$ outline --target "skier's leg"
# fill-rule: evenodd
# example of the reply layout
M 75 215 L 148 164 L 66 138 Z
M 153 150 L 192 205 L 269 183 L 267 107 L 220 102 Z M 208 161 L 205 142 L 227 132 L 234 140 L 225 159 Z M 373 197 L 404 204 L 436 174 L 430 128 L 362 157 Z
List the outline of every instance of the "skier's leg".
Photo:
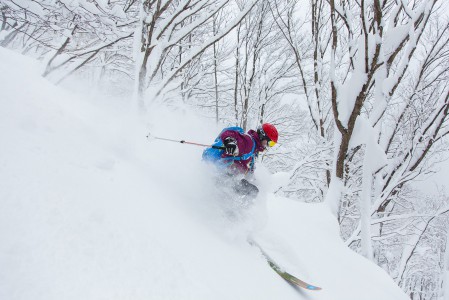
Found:
M 249 199 L 253 199 L 257 197 L 259 190 L 256 186 L 245 179 L 244 178 L 235 183 L 234 190 L 235 192 L 240 195 L 245 196 Z

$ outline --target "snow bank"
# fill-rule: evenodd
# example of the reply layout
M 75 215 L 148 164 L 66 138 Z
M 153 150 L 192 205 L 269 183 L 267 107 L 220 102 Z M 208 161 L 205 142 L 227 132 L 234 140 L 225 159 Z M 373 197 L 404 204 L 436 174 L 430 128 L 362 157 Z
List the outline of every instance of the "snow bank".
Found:
M 184 112 L 174 112 L 155 107 L 146 117 L 136 117 L 125 101 L 77 96 L 53 86 L 39 76 L 39 66 L 33 61 L 0 48 L 0 299 L 269 299 L 398 300 L 407 298 L 383 271 L 345 247 L 339 237 L 337 225 L 325 206 L 296 203 L 270 194 L 269 175 L 260 167 L 258 175 L 262 192 L 257 205 L 239 220 L 230 219 L 224 210 L 223 201 L 214 189 L 209 169 L 200 163 L 201 148 L 173 143 L 145 140 L 149 129 L 153 135 L 204 142 L 212 141 L 218 131 L 215 126 Z M 246 242 L 249 235 L 257 240 L 287 269 L 300 277 L 324 288 L 322 292 L 300 291 L 290 286 L 271 270 L 258 250 Z
M 307 294 L 306 299 L 358 299 L 362 300 L 371 299 L 409 299 L 396 285 L 391 278 L 380 268 L 363 257 L 356 254 L 344 245 L 339 236 L 338 224 L 330 210 L 325 204 L 314 204 L 295 202 L 285 198 L 276 197 L 271 195 L 268 203 L 269 221 L 266 227 L 256 235 L 256 239 L 260 245 L 275 257 L 277 262 L 287 271 L 300 277 L 308 283 L 323 287 L 322 291 L 313 293 L 307 292 L 301 294 Z

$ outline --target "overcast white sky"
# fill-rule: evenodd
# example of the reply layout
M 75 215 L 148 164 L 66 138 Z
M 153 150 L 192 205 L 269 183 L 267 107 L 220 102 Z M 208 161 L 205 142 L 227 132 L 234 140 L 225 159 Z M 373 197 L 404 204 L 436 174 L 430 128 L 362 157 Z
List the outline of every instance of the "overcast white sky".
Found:
M 436 194 L 440 188 L 444 188 L 446 195 L 449 195 L 449 159 L 440 164 L 438 167 L 439 171 L 434 174 L 430 175 L 426 179 L 422 181 L 416 182 L 415 187 L 419 188 L 422 191 L 428 194 Z

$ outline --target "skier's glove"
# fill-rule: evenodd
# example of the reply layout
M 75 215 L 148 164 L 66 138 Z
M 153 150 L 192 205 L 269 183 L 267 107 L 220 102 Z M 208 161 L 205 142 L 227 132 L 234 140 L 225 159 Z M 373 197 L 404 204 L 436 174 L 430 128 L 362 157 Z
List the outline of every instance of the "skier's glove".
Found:
M 231 155 L 235 155 L 233 154 L 237 153 L 237 143 L 236 139 L 231 137 L 226 137 L 228 138 L 225 138 L 223 142 L 224 142 L 225 150 L 226 154 Z

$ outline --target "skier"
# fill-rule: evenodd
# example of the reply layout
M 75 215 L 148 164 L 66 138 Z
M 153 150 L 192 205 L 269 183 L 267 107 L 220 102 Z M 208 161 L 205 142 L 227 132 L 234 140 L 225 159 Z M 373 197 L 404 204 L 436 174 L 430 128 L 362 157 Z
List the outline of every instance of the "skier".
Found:
M 241 127 L 229 127 L 224 129 L 215 141 L 214 146 L 223 146 L 225 150 L 219 150 L 211 148 L 206 149 L 203 153 L 203 160 L 212 162 L 224 171 L 223 174 L 225 179 L 231 177 L 237 179 L 243 177 L 240 181 L 235 180 L 234 191 L 242 195 L 249 196 L 252 198 L 256 197 L 259 189 L 248 181 L 253 173 L 255 168 L 255 158 L 257 158 L 258 154 L 275 145 L 278 140 L 278 132 L 275 126 L 269 123 L 265 123 L 256 130 L 249 130 L 246 134 Z

